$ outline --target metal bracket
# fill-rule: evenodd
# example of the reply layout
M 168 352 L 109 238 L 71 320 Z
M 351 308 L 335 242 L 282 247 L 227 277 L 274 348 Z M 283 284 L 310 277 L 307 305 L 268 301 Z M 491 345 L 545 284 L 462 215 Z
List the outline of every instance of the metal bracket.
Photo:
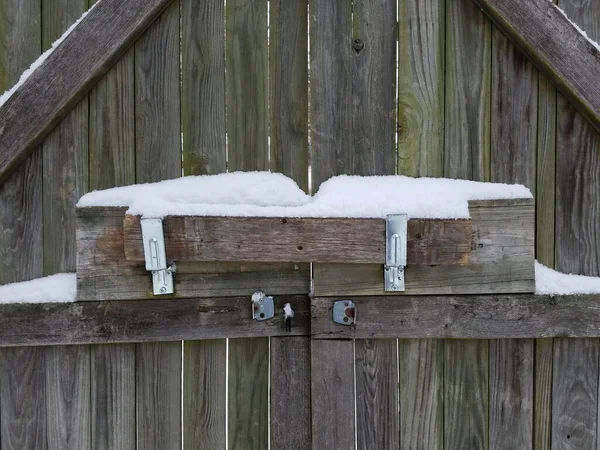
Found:
M 253 313 L 253 319 L 257 321 L 264 321 L 273 318 L 275 312 L 273 296 L 267 296 L 264 292 L 258 291 L 252 295 Z
M 343 300 L 334 302 L 333 311 L 333 322 L 343 325 L 353 325 L 356 321 L 356 309 L 355 305 L 352 301 L 348 300 Z
M 404 270 L 407 263 L 407 230 L 408 216 L 404 214 L 388 215 L 386 222 L 386 263 L 384 267 L 384 279 L 385 291 L 390 292 L 399 292 L 405 290 L 405 283 Z
M 144 249 L 144 253 L 146 270 L 151 271 L 153 284 L 153 295 L 172 294 L 174 291 L 172 269 L 167 264 L 162 222 L 162 219 L 153 219 L 141 218 L 142 237 Z

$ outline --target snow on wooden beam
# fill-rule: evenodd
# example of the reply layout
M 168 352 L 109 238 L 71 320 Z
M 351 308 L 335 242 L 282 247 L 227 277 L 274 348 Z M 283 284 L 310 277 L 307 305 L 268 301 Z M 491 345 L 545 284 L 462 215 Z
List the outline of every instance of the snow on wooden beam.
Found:
M 565 15 L 548 0 L 473 0 L 529 58 L 543 74 L 547 76 L 571 102 L 591 123 L 600 132 L 600 84 L 598 80 L 600 76 L 600 49 L 585 36 L 569 21 Z
M 107 71 L 169 4 L 172 0 L 100 0 L 58 46 L 0 108 L 0 185 L 6 180 L 44 139 L 47 135 Z

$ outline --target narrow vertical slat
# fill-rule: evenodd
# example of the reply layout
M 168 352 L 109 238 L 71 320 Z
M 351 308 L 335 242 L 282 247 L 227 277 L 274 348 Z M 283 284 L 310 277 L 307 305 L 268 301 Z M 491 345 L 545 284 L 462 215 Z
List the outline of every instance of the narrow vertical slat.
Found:
M 552 431 L 551 427 L 552 419 L 552 384 L 553 362 L 553 339 L 538 339 L 535 344 L 535 385 L 534 389 L 535 393 L 534 414 L 534 444 L 533 448 L 536 450 L 546 450 L 551 448 Z
M 491 130 L 490 114 L 491 110 L 491 22 L 472 0 L 446 0 L 446 66 L 445 127 L 444 150 L 444 176 L 452 178 L 460 178 L 484 181 L 489 181 Z
M 310 339 L 305 337 L 275 337 L 270 340 L 271 359 L 270 368 L 271 390 L 270 406 L 271 424 L 271 448 L 283 450 L 311 450 L 311 406 Z
M 355 404 L 354 387 L 355 383 L 354 374 L 354 342 L 350 340 L 345 341 L 325 340 L 311 340 L 311 372 L 312 376 L 311 387 L 312 409 L 312 449 L 355 449 Z
M 488 365 L 488 340 L 447 340 L 444 344 L 444 449 L 488 449 L 489 400 L 488 393 L 489 370 Z
M 225 35 L 224 2 L 217 0 L 203 1 L 181 0 L 181 24 L 182 80 L 181 111 L 183 142 L 183 162 L 186 174 L 212 174 L 224 171 L 226 165 L 225 136 Z
M 532 449 L 533 445 L 534 367 L 534 341 L 530 339 L 526 340 L 506 339 L 490 341 L 490 416 L 489 449 Z
M 400 449 L 440 450 L 443 448 L 443 384 L 444 344 L 443 340 L 415 339 L 408 340 L 400 339 L 399 344 L 399 378 L 400 400 Z
M 255 450 L 267 448 L 268 444 L 268 397 L 269 389 L 268 385 L 269 369 L 269 338 L 255 338 L 251 339 L 229 339 L 229 376 L 228 383 L 229 387 L 228 408 L 228 441 L 230 450 Z
M 398 119 L 398 142 L 399 174 L 413 176 L 442 176 L 444 168 L 444 114 L 445 16 L 445 0 L 399 0 L 399 33 L 398 42 L 399 46 L 398 65 L 399 70 Z
M 226 78 L 228 157 L 228 166 L 230 171 L 245 170 L 265 170 L 269 168 L 268 149 L 268 57 L 267 34 L 267 0 L 229 0 L 226 4 Z

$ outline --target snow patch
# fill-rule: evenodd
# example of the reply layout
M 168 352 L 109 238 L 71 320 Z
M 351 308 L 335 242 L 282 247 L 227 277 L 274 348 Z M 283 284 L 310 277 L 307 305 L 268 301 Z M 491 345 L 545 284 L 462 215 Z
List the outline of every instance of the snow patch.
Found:
M 283 308 L 284 316 L 285 319 L 292 318 L 294 317 L 294 312 L 290 303 L 286 303 Z
M 536 294 L 541 295 L 570 295 L 593 294 L 600 294 L 600 277 L 596 277 L 568 274 L 558 272 L 543 265 L 536 261 L 535 266 Z
M 72 273 L 63 273 L 19 283 L 14 283 L 0 286 L 0 304 L 21 303 L 63 303 L 74 302 L 76 298 L 76 274 Z
M 548 0 L 556 10 L 558 10 L 574 27 L 578 32 L 581 35 L 589 42 L 600 52 L 600 44 L 594 40 L 589 37 L 586 31 L 585 31 L 578 25 L 569 18 L 564 10 L 550 0 Z

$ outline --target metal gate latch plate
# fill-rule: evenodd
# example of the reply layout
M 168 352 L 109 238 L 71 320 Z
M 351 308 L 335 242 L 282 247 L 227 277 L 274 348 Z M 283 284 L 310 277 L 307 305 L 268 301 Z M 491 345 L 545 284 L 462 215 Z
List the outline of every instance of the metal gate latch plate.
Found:
M 275 312 L 273 296 L 267 296 L 264 292 L 258 291 L 252 295 L 253 315 L 253 319 L 257 321 L 264 321 L 273 318 Z
M 352 301 L 348 300 L 343 300 L 334 302 L 333 311 L 333 322 L 343 325 L 353 325 L 356 321 L 356 309 L 355 305 Z
M 384 279 L 385 291 L 392 292 L 400 292 L 405 290 L 405 283 L 404 270 L 407 263 L 407 230 L 408 216 L 404 214 L 388 215 L 386 222 L 386 263 L 384 267 Z
M 141 218 L 142 237 L 144 249 L 144 253 L 146 270 L 151 271 L 153 284 L 153 295 L 172 294 L 174 291 L 172 269 L 167 264 L 162 222 L 162 219 L 153 219 Z

